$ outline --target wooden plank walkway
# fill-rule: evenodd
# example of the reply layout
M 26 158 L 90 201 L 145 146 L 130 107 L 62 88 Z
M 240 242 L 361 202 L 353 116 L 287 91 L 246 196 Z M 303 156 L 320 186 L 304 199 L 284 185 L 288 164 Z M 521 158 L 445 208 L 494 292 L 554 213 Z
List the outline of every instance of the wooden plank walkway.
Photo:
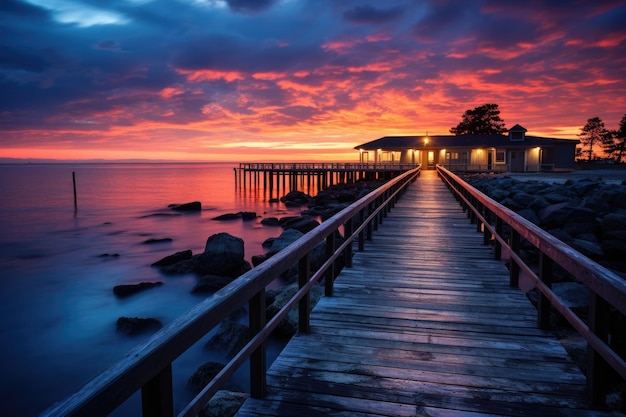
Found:
M 535 310 L 522 291 L 508 286 L 508 271 L 502 263 L 494 260 L 491 248 L 482 245 L 482 236 L 469 222 L 460 207 L 433 171 L 425 171 L 399 202 L 362 252 L 355 252 L 353 269 L 344 269 L 336 281 L 334 297 L 322 298 L 311 315 L 311 333 L 295 335 L 268 370 L 268 394 L 263 400 L 248 399 L 239 412 L 238 417 L 267 416 L 588 416 L 622 415 L 592 410 L 585 398 L 586 380 L 552 334 L 537 329 Z

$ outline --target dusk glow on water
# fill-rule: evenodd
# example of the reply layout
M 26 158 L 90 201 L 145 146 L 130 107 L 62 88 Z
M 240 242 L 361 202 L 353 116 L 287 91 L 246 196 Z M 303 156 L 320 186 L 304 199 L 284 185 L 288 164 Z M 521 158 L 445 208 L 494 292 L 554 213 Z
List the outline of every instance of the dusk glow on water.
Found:
M 207 296 L 190 293 L 196 281 L 195 275 L 167 276 L 149 264 L 175 252 L 190 249 L 195 253 L 203 252 L 207 237 L 218 232 L 227 232 L 245 240 L 246 259 L 265 252 L 260 243 L 267 238 L 278 236 L 283 229 L 260 225 L 259 220 L 219 222 L 211 219 L 221 214 L 253 210 L 263 217 L 279 217 L 296 214 L 299 210 L 288 210 L 278 203 L 269 203 L 263 194 L 236 191 L 232 164 L 60 164 L 56 165 L 0 165 L 0 192 L 7 197 L 0 202 L 0 265 L 0 313 L 3 318 L 0 329 L 3 337 L 0 353 L 5 362 L 0 388 L 4 394 L 0 415 L 34 415 L 70 394 L 102 370 L 116 361 L 151 333 L 131 338 L 115 331 L 117 317 L 154 317 L 166 324 L 190 309 Z M 175 364 L 175 390 L 184 397 L 187 393 L 185 382 L 200 364 L 214 359 L 200 344 Z M 112 290 L 116 284 L 162 281 L 163 285 L 123 299 L 115 297 Z M 201 201 L 204 209 L 199 213 L 176 213 L 168 208 L 168 204 Z M 72 183 L 72 172 L 76 172 L 78 211 L 74 213 Z M 172 242 L 147 245 L 141 243 L 150 238 L 171 238 Z M 238 374 L 245 391 L 247 370 Z

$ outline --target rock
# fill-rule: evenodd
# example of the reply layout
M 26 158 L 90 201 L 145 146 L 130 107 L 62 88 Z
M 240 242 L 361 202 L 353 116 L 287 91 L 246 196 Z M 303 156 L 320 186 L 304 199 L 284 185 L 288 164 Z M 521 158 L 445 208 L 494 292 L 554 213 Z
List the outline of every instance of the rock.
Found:
M 540 225 L 540 220 L 532 209 L 527 208 L 519 211 L 516 213 L 518 214 L 531 222 L 536 225 Z
M 155 244 L 172 242 L 174 240 L 171 238 L 150 238 L 141 243 L 146 244 Z
M 257 216 L 256 212 L 239 212 L 237 213 L 229 213 L 218 216 L 213 218 L 213 220 L 220 221 L 228 221 L 233 220 L 242 219 L 245 221 L 254 220 Z
M 602 219 L 602 227 L 606 230 L 617 230 L 626 231 L 626 212 L 620 211 L 621 212 L 612 213 L 605 215 Z
M 235 416 L 237 412 L 249 396 L 249 394 L 245 393 L 220 390 L 212 397 L 204 408 L 198 413 L 198 417 L 231 417 Z
M 563 283 L 556 283 L 552 284 L 552 291 L 561 299 L 564 304 L 580 317 L 584 319 L 587 317 L 588 313 L 589 289 L 583 284 L 576 282 L 565 282 Z
M 160 266 L 160 270 L 163 274 L 170 275 L 181 275 L 195 272 L 194 271 L 194 267 L 195 263 L 193 259 L 183 260 L 175 263 L 171 265 Z
M 268 256 L 266 255 L 254 255 L 251 257 L 251 261 L 254 268 L 255 267 L 266 261 L 268 258 Z
M 606 240 L 603 240 L 601 244 L 602 251 L 609 257 L 613 258 L 617 258 L 617 259 L 626 257 L 626 241 L 622 240 L 615 240 L 610 239 Z
M 135 284 L 123 284 L 115 286 L 113 289 L 114 294 L 119 297 L 125 297 L 147 289 L 162 285 L 163 284 L 160 280 L 156 282 L 143 282 Z
M 310 196 L 300 191 L 291 191 L 280 199 L 281 202 L 285 203 L 285 205 L 289 207 L 289 206 L 294 207 L 303 205 L 308 204 L 311 200 Z
M 266 312 L 267 319 L 268 321 L 277 314 L 280 309 L 293 297 L 298 290 L 298 284 L 294 283 L 281 288 L 275 297 L 273 302 L 267 307 Z M 280 323 L 274 332 L 275 335 L 281 337 L 289 337 L 295 334 L 298 329 L 298 319 L 299 315 L 297 306 L 296 305 Z M 323 295 L 324 291 L 322 285 L 314 285 L 311 291 L 310 296 L 311 310 L 316 304 Z
M 153 318 L 140 318 L 136 317 L 132 318 L 128 317 L 119 317 L 116 326 L 118 331 L 122 332 L 128 335 L 136 335 L 148 331 L 158 330 L 162 327 L 162 323 L 158 320 Z
M 215 350 L 228 353 L 232 358 L 248 343 L 251 338 L 250 329 L 246 326 L 231 320 L 225 320 L 220 325 L 216 334 L 208 340 L 204 347 L 206 350 Z
M 195 202 L 191 202 L 180 204 L 176 204 L 170 205 L 170 209 L 177 211 L 183 211 L 187 212 L 194 211 L 201 211 L 201 202 L 197 201 L 193 201 Z
M 295 229 L 303 233 L 306 233 L 316 228 L 320 223 L 314 219 L 308 217 L 299 217 L 283 224 L 283 228 L 288 229 Z
M 279 219 L 274 217 L 268 217 L 270 218 L 266 218 L 262 219 L 260 223 L 266 226 L 274 226 L 279 227 L 280 225 Z
M 213 218 L 213 220 L 220 221 L 225 221 L 236 220 L 241 218 L 241 214 L 239 213 L 227 213 L 229 214 L 224 214 Z
M 280 236 L 274 239 L 270 248 L 268 252 L 268 256 L 272 256 L 285 248 L 297 240 L 305 234 L 295 229 L 287 229 L 282 232 Z
M 575 239 L 571 242 L 568 242 L 570 246 L 579 252 L 593 260 L 598 260 L 604 258 L 604 253 L 602 248 L 599 244 L 591 242 L 586 240 L 579 239 Z
M 240 213 L 242 220 L 247 221 L 254 220 L 258 217 L 257 216 L 256 212 L 240 212 Z
M 194 394 L 198 394 L 224 367 L 223 364 L 216 362 L 207 362 L 199 367 L 189 379 L 188 381 L 188 385 Z
M 193 288 L 191 292 L 195 294 L 200 293 L 206 293 L 215 292 L 229 284 L 233 281 L 234 278 L 215 275 L 208 275 L 201 277 Z
M 99 255 L 98 256 L 98 257 L 103 258 L 118 258 L 120 255 L 117 253 L 110 254 L 108 253 L 104 253 Z
M 514 202 L 519 206 L 523 208 L 529 207 L 529 205 L 535 200 L 534 196 L 529 194 L 525 192 L 518 192 L 511 197 Z
M 154 266 L 165 266 L 172 265 L 183 260 L 187 260 L 192 258 L 192 250 L 184 250 L 186 251 L 181 251 L 165 257 L 157 261 L 152 264 Z
M 262 242 L 262 247 L 266 248 L 270 248 L 275 240 L 275 238 L 271 237 L 269 238 L 268 238 Z
M 562 202 L 560 203 L 551 205 L 538 212 L 538 216 L 541 222 L 542 227 L 547 228 L 562 228 L 565 222 L 565 220 L 569 212 L 571 212 L 573 208 L 566 202 Z
M 250 264 L 244 260 L 244 241 L 240 238 L 231 235 L 227 233 L 219 233 L 208 237 L 204 252 L 193 257 L 194 267 L 194 272 L 205 275 L 216 275 L 230 277 L 234 278 L 251 269 Z

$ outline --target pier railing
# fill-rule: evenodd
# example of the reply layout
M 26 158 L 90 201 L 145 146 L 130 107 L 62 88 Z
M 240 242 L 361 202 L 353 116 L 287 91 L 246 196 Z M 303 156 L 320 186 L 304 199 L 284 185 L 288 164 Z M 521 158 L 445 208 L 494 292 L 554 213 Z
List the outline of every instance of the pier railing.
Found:
M 602 403 L 611 383 L 626 378 L 626 344 L 624 327 L 626 312 L 626 280 L 591 260 L 516 213 L 493 200 L 467 183 L 447 169 L 437 166 L 438 173 L 454 194 L 472 221 L 477 224 L 477 231 L 483 231 L 485 244 L 494 243 L 495 258 L 501 260 L 503 249 L 507 251 L 510 261 L 510 285 L 519 286 L 520 271 L 531 280 L 540 293 L 537 307 L 539 328 L 549 328 L 551 309 L 556 309 L 578 333 L 584 337 L 588 344 L 588 357 L 586 373 L 590 398 L 596 403 Z M 579 317 L 551 290 L 552 272 L 555 264 L 567 271 L 570 275 L 589 289 L 590 298 L 587 324 Z M 520 256 L 521 238 L 537 249 L 539 255 L 539 266 L 527 265 Z
M 174 416 L 174 403 L 172 385 L 172 362 L 236 310 L 247 303 L 249 308 L 249 322 L 252 338 L 221 371 L 178 415 L 195 417 L 208 401 L 246 360 L 250 359 L 250 395 L 261 398 L 265 393 L 266 367 L 265 343 L 272 332 L 294 307 L 299 309 L 299 332 L 307 332 L 309 328 L 310 292 L 314 285 L 324 279 L 325 295 L 332 296 L 336 260 L 342 257 L 346 267 L 351 267 L 353 242 L 358 241 L 358 250 L 363 250 L 365 241 L 371 239 L 372 231 L 376 230 L 400 196 L 421 171 L 419 166 L 389 181 L 329 219 L 263 263 L 241 276 L 187 313 L 178 318 L 131 351 L 121 360 L 89 382 L 76 393 L 44 412 L 42 416 L 102 416 L 111 413 L 137 391 L 141 391 L 142 416 Z M 299 290 L 275 316 L 266 321 L 265 313 L 265 288 L 296 263 L 299 271 Z M 323 241 L 326 247 L 326 260 L 320 268 L 314 271 L 310 270 L 310 253 Z M 337 239 L 338 232 L 343 230 L 343 239 Z

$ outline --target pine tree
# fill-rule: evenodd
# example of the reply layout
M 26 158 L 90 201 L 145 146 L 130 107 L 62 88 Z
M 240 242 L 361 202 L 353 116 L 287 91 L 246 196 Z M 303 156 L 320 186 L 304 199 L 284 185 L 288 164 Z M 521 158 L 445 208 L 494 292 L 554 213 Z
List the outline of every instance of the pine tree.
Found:
M 504 121 L 499 116 L 500 112 L 498 104 L 485 104 L 485 105 L 477 107 L 471 110 L 467 110 L 462 116 L 462 120 L 457 126 L 450 129 L 450 132 L 455 135 L 478 134 L 483 134 L 487 135 L 492 134 L 503 134 L 506 130 Z
M 591 161 L 593 156 L 593 146 L 597 143 L 603 143 L 608 134 L 608 130 L 606 129 L 603 121 L 598 117 L 595 117 L 588 119 L 587 124 L 581 129 L 581 133 L 579 135 L 581 143 L 584 147 L 588 147 L 588 150 L 584 151 L 588 154 L 588 161 Z

